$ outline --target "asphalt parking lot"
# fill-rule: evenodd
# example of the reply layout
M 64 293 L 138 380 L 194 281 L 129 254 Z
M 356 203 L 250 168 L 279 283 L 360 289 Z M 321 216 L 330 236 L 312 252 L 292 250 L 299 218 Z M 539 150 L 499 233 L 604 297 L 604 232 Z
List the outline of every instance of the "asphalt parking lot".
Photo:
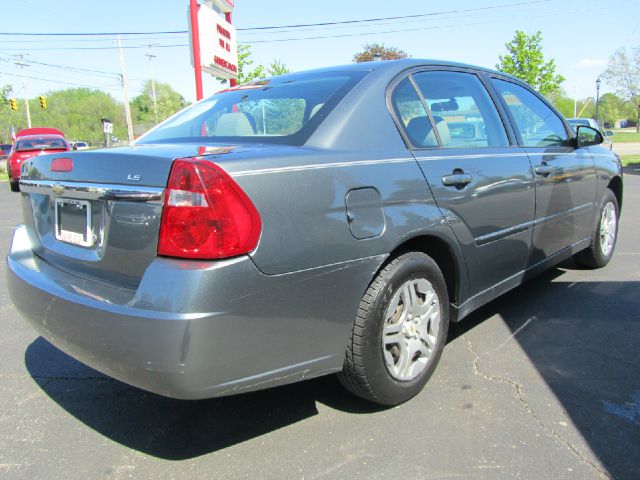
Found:
M 193 402 L 171 400 L 133 388 L 105 376 L 72 359 L 36 335 L 11 306 L 6 289 L 4 261 L 12 228 L 20 221 L 19 195 L 10 193 L 7 182 L 0 182 L 0 392 L 0 479 L 198 479 L 203 478 L 312 479 L 406 478 L 411 479 L 560 479 L 640 479 L 640 214 L 640 170 L 640 166 L 625 175 L 625 197 L 617 251 L 609 267 L 597 271 L 579 270 L 569 262 L 551 270 L 481 309 L 452 330 L 439 368 L 425 390 L 412 401 L 392 409 L 376 408 L 348 395 L 332 377 L 240 396 Z

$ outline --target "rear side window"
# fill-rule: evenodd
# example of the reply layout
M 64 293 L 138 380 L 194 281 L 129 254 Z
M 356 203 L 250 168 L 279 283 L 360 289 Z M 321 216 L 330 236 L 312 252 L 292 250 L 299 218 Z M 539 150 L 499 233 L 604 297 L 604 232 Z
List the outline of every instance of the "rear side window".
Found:
M 456 148 L 502 147 L 509 146 L 509 141 L 503 124 L 494 104 L 484 86 L 477 76 L 470 73 L 441 71 L 420 72 L 413 76 L 432 114 L 443 147 Z
M 523 87 L 510 82 L 497 79 L 493 79 L 496 88 L 513 117 L 524 146 L 535 147 L 565 146 L 569 138 L 562 121 L 547 105 L 531 92 Z
M 409 80 L 405 77 L 394 91 L 391 98 L 392 104 L 401 123 L 412 145 L 419 147 L 437 147 L 438 143 L 432 128 L 430 120 L 421 100 L 413 86 Z

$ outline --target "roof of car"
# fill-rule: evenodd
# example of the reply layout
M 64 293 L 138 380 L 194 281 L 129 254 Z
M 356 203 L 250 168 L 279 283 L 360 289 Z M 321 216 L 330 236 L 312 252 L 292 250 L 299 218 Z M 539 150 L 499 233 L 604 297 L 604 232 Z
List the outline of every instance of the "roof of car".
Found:
M 398 73 L 411 68 L 423 66 L 439 66 L 463 68 L 467 68 L 508 77 L 520 81 L 522 81 L 513 76 L 505 73 L 483 67 L 463 63 L 432 59 L 399 59 L 397 60 L 373 61 L 369 62 L 355 63 L 321 68 L 287 74 L 277 77 L 278 79 L 290 76 L 291 77 L 302 74 L 343 71 L 371 71 L 380 70 L 391 71 Z
M 58 139 L 65 140 L 63 136 L 62 135 L 52 134 L 38 134 L 36 135 L 26 135 L 18 137 L 17 140 L 21 141 L 22 140 L 27 140 L 48 139 L 46 138 L 53 139 Z

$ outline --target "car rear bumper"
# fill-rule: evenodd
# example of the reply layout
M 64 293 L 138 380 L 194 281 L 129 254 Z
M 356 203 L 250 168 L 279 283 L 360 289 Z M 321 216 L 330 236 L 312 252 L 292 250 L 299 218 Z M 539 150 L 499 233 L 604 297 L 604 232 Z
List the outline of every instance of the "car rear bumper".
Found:
M 278 276 L 268 276 L 261 273 L 249 257 L 213 262 L 156 259 L 148 268 L 139 285 L 131 287 L 115 286 L 68 273 L 44 261 L 31 250 L 28 227 L 22 225 L 15 230 L 8 262 L 8 285 L 11 298 L 18 310 L 43 337 L 76 359 L 119 380 L 165 396 L 187 399 L 207 398 L 274 386 L 339 370 L 342 365 L 347 337 L 361 296 L 384 257 L 375 257 Z

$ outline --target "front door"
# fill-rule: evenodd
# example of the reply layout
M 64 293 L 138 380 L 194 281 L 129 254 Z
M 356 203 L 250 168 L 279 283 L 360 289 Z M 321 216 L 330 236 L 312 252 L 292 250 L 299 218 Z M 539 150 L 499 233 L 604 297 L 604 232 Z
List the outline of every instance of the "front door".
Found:
M 536 189 L 536 204 L 535 223 L 530 264 L 535 264 L 573 244 L 590 237 L 593 228 L 596 188 L 596 174 L 593 159 L 588 150 L 575 148 L 565 125 L 557 114 L 536 95 L 524 87 L 508 81 L 496 78 L 492 81 L 505 106 L 509 110 L 521 144 L 526 150 L 533 166 Z

